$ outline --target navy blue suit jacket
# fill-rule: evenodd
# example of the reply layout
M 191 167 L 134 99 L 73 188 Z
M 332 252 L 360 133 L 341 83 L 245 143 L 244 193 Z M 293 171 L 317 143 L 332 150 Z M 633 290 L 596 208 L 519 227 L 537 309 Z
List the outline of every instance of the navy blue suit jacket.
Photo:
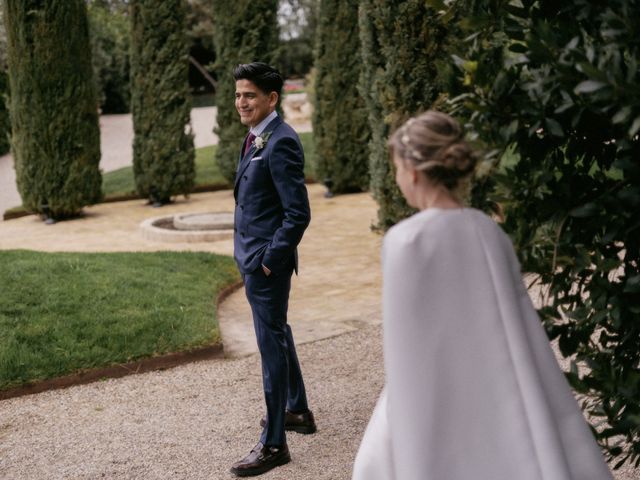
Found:
M 295 131 L 278 116 L 268 124 L 261 136 L 268 137 L 263 148 L 257 149 L 254 144 L 244 156 L 241 152 L 234 187 L 234 195 L 236 202 L 234 218 L 234 257 L 242 274 L 255 272 L 263 264 L 275 274 L 285 271 L 293 266 L 297 270 L 297 247 L 310 220 L 310 211 L 307 191 L 304 182 L 304 154 L 299 138 Z M 246 139 L 240 152 L 244 151 Z

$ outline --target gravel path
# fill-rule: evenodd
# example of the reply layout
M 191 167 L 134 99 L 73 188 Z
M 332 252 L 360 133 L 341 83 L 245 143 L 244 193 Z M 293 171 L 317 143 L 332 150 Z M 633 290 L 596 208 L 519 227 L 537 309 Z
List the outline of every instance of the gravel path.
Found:
M 155 372 L 9 400 L 0 402 L 0 479 L 221 479 L 234 478 L 228 471 L 231 464 L 245 455 L 257 440 L 263 407 L 259 360 L 257 354 L 240 359 L 204 361 L 160 372 Z M 318 432 L 312 435 L 287 434 L 293 462 L 260 477 L 266 479 L 286 479 L 341 480 L 350 478 L 352 464 L 363 432 L 383 383 L 380 326 L 371 326 L 341 336 L 304 345 L 298 348 L 311 406 L 317 418 Z
M 259 431 L 258 422 L 263 412 L 259 359 L 256 354 L 242 359 L 204 361 L 164 371 L 138 375 L 24 397 L 0 402 L 0 479 L 15 480 L 101 479 L 190 480 L 235 478 L 228 471 L 231 464 L 246 454 L 256 441 Z M 270 480 L 348 480 L 359 443 L 383 383 L 383 374 L 380 326 L 367 326 L 357 331 L 299 346 L 298 351 L 304 373 L 311 406 L 317 416 L 318 432 L 312 435 L 287 434 L 293 461 L 258 478 Z M 616 480 L 639 480 L 640 472 L 627 468 L 615 473 Z

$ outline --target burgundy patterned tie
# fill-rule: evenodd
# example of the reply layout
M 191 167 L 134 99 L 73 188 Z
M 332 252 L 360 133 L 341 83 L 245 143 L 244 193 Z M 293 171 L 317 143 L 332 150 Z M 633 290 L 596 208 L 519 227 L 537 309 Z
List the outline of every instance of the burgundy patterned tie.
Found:
M 245 145 L 243 156 L 245 156 L 251 147 L 253 141 L 255 140 L 256 136 L 252 133 L 250 132 L 247 138 Z

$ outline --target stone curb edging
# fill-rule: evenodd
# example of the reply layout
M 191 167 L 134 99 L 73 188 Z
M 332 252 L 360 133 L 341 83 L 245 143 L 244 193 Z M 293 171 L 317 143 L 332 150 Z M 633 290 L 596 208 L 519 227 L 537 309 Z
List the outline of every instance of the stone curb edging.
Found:
M 5 390 L 0 391 L 0 400 L 7 399 L 54 390 L 91 383 L 100 380 L 111 378 L 118 378 L 129 375 L 170 368 L 189 362 L 214 358 L 223 358 L 223 349 L 221 344 L 212 345 L 185 352 L 178 352 L 113 366 L 94 369 L 56 378 L 36 382 Z
M 234 227 L 234 213 L 229 211 L 208 211 L 206 212 L 193 212 L 177 214 L 173 216 L 173 225 L 176 230 L 183 231 L 189 231 L 228 230 L 232 231 Z
M 71 375 L 30 383 L 5 390 L 0 390 L 0 401 L 12 398 L 80 385 L 91 383 L 100 380 L 111 378 L 119 378 L 124 376 L 171 368 L 188 363 L 198 361 L 224 357 L 224 350 L 222 342 L 217 344 L 205 346 L 182 352 L 175 352 L 148 358 L 144 358 L 136 361 L 83 371 Z M 216 310 L 219 310 L 219 305 L 231 294 L 243 286 L 243 281 L 238 281 L 221 290 L 216 298 Z
M 145 240 L 161 242 L 180 243 L 212 242 L 229 239 L 233 237 L 233 230 L 228 229 L 222 230 L 173 230 L 156 226 L 156 223 L 168 220 L 176 215 L 155 217 L 144 220 L 140 225 L 139 230 L 142 236 Z

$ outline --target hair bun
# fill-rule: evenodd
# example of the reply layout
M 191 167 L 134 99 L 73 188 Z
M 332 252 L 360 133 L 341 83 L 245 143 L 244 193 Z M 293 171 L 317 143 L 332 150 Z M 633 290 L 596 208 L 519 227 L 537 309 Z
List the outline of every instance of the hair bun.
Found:
M 476 157 L 470 145 L 464 140 L 462 130 L 458 122 L 447 114 L 431 110 L 410 119 L 393 134 L 388 143 L 394 153 L 409 162 L 431 180 L 442 184 L 449 189 L 455 189 L 458 185 L 460 180 L 473 172 L 476 164 Z
M 468 144 L 463 140 L 457 141 L 448 146 L 442 153 L 442 163 L 445 168 L 451 171 L 451 173 L 458 177 L 463 177 L 472 172 L 475 167 L 476 160 L 472 150 Z

